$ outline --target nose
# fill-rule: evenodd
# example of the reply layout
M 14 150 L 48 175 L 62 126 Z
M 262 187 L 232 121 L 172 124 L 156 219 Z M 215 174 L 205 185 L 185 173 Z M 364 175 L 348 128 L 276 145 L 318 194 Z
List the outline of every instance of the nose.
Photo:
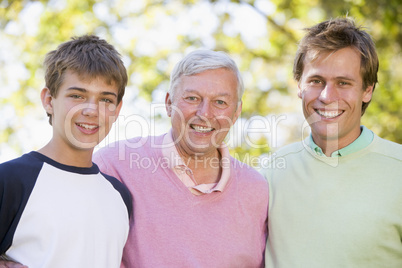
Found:
M 327 83 L 321 92 L 319 97 L 318 99 L 322 102 L 328 104 L 337 101 L 339 97 L 339 93 L 337 88 L 331 83 Z
M 202 117 L 206 118 L 210 118 L 212 116 L 212 112 L 211 107 L 209 102 L 204 100 L 198 106 L 196 115 Z
M 94 117 L 98 116 L 99 111 L 98 110 L 98 105 L 94 103 L 87 103 L 82 105 L 84 105 L 84 106 L 82 110 L 82 114 L 85 116 Z

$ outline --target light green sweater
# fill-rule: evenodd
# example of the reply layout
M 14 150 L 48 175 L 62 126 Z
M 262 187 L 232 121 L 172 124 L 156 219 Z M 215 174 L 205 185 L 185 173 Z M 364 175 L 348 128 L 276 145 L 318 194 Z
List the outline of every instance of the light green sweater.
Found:
M 276 155 L 276 163 L 283 163 L 275 166 L 266 173 L 270 187 L 269 206 L 269 234 L 266 252 L 266 267 L 293 268 L 301 267 L 312 268 L 316 267 L 323 268 L 337 267 L 384 268 L 402 267 L 402 145 L 385 140 L 375 135 L 373 141 L 366 147 L 356 152 L 338 157 L 318 156 L 307 143 L 310 139 L 284 147 Z

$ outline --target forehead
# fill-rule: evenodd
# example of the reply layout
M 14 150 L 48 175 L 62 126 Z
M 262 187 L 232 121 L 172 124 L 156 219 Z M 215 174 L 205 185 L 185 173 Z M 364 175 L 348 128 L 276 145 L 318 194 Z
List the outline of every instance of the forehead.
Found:
M 183 94 L 187 92 L 197 92 L 198 94 L 213 95 L 225 95 L 230 96 L 237 97 L 237 78 L 233 71 L 228 69 L 222 68 L 218 68 L 220 69 L 207 70 L 197 74 L 188 76 L 182 75 L 179 79 L 176 93 Z
M 84 89 L 89 92 L 100 92 L 98 93 L 108 92 L 117 93 L 118 89 L 116 83 L 108 81 L 105 77 L 99 76 L 94 76 L 82 74 L 77 74 L 76 72 L 68 71 L 65 73 L 61 84 L 59 90 L 65 90 L 73 88 L 79 88 Z
M 334 76 L 360 76 L 360 72 L 361 60 L 360 54 L 357 50 L 349 47 L 334 51 L 317 52 L 313 51 L 309 51 L 306 55 L 304 62 L 304 75 L 323 75 L 325 74 Z
M 63 83 L 69 82 L 73 82 L 85 84 L 98 83 L 104 84 L 112 87 L 116 87 L 116 82 L 106 77 L 99 75 L 93 75 L 86 73 L 78 73 L 74 71 L 70 70 L 67 70 L 64 74 L 63 79 Z

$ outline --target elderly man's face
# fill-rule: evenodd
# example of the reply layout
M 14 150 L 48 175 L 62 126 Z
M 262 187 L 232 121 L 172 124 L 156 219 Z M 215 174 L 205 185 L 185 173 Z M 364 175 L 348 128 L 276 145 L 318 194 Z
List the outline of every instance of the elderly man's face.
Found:
M 213 156 L 216 152 L 216 148 L 222 143 L 230 128 L 235 123 L 241 112 L 241 103 L 238 103 L 237 82 L 236 76 L 232 71 L 222 68 L 218 69 L 208 70 L 198 74 L 190 76 L 181 76 L 172 99 L 168 93 L 166 97 L 166 105 L 168 116 L 171 117 L 173 136 L 177 149 L 182 156 L 192 156 L 196 155 L 209 156 Z

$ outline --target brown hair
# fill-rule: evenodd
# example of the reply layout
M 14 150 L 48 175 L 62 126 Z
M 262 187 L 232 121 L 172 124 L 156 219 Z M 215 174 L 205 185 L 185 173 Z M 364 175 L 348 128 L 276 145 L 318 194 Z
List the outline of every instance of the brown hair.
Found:
M 300 42 L 298 48 L 294 62 L 293 71 L 294 79 L 299 82 L 303 73 L 305 56 L 309 52 L 313 52 L 316 58 L 321 52 L 330 52 L 339 50 L 343 48 L 350 47 L 357 49 L 361 55 L 360 72 L 363 82 L 363 91 L 369 86 L 373 85 L 373 92 L 377 82 L 378 82 L 377 74 L 379 66 L 379 62 L 374 43 L 370 35 L 361 28 L 355 25 L 354 21 L 350 18 L 339 18 L 322 22 L 310 28 L 306 28 L 307 33 Z M 362 102 L 362 114 L 363 115 L 370 102 Z
M 67 70 L 72 71 L 77 74 L 82 78 L 91 78 L 102 77 L 107 83 L 116 85 L 118 89 L 118 95 L 117 99 L 118 103 L 122 100 L 128 80 L 126 69 L 121 59 L 121 55 L 117 52 L 113 46 L 96 36 L 92 35 L 85 35 L 80 37 L 73 37 L 72 40 L 66 42 L 59 45 L 57 49 L 47 53 L 44 63 L 45 69 L 45 79 L 46 85 L 53 97 L 57 96 L 59 88 L 63 82 L 64 76 Z

